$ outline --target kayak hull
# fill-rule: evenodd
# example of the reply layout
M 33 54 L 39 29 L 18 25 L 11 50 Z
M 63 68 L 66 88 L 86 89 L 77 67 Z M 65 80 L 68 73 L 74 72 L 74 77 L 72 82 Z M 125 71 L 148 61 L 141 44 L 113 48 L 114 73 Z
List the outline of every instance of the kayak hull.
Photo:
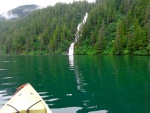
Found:
M 31 85 L 29 83 L 27 84 L 26 84 L 16 93 L 15 94 L 2 108 L 0 111 L 0 113 L 30 113 L 28 112 L 33 113 L 52 113 L 48 106 L 47 105 L 44 101 Z

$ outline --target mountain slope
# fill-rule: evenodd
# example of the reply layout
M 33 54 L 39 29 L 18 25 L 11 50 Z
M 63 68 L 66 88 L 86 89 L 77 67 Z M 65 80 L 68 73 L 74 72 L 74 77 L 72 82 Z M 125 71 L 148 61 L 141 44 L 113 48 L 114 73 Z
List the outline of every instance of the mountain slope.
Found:
M 36 5 L 22 5 L 24 6 L 20 6 L 14 9 L 10 10 L 7 12 L 0 15 L 0 20 L 5 20 L 6 19 L 7 20 L 12 19 L 21 18 L 25 16 L 33 11 L 38 9 L 40 7 Z
M 21 19 L 12 21 L 0 21 L 0 54 L 11 54 L 9 53 L 17 54 L 56 54 L 65 53 L 71 44 L 74 40 L 78 23 L 81 22 L 86 12 L 89 14 L 86 24 L 83 27 L 78 41 L 75 45 L 75 54 L 91 54 L 89 55 L 97 54 L 103 54 L 124 55 L 128 54 L 135 55 L 150 55 L 150 1 L 148 0 L 96 0 L 96 4 L 89 3 L 85 1 L 75 2 L 71 4 L 57 3 L 54 7 L 50 6 L 44 9 L 38 10 Z
M 35 11 L 32 13 L 21 19 L 13 21 L 1 21 L 0 24 L 0 35 L 1 33 L 0 40 L 0 45 L 4 45 L 0 47 L 0 53 L 4 53 L 7 54 L 11 53 L 18 54 L 44 54 L 61 53 L 65 53 L 67 49 L 68 49 L 70 44 L 74 39 L 78 23 L 80 23 L 86 12 L 90 12 L 90 11 L 94 5 L 85 1 L 81 2 L 75 2 L 71 4 L 59 3 L 57 3 L 54 7 L 50 6 L 46 8 Z

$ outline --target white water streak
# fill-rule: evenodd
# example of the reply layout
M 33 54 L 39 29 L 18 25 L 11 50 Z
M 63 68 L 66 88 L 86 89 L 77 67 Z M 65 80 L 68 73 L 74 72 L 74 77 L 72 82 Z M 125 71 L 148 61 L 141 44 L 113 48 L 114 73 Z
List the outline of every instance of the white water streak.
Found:
M 75 42 L 77 42 L 80 36 L 79 37 L 79 33 L 83 26 L 85 24 L 88 17 L 88 13 L 86 13 L 83 20 L 80 24 L 78 24 L 76 35 L 75 40 L 70 46 L 69 50 L 68 55 L 74 55 L 74 46 Z
M 72 43 L 69 49 L 69 51 L 68 55 L 73 55 L 74 53 L 74 43 Z

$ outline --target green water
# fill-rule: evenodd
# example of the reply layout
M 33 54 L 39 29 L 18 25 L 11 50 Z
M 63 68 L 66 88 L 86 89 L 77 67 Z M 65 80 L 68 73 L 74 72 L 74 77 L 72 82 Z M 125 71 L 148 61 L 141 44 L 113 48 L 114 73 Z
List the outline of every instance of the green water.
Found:
M 33 86 L 46 102 L 51 109 L 52 109 L 53 113 L 149 113 L 150 111 L 150 57 L 134 56 L 126 56 L 122 57 L 114 56 L 76 56 L 72 57 L 66 56 L 0 56 L 0 108 L 11 98 L 15 91 L 17 87 L 25 83 L 29 83 Z

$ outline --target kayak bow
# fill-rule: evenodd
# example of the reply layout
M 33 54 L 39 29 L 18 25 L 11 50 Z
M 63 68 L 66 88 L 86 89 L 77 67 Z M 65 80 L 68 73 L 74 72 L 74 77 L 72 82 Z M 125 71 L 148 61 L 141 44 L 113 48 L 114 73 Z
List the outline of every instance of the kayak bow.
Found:
M 29 83 L 21 86 L 20 86 L 12 98 L 1 108 L 0 113 L 30 113 L 28 112 L 33 113 L 52 113 L 52 112 L 44 101 L 31 85 Z

